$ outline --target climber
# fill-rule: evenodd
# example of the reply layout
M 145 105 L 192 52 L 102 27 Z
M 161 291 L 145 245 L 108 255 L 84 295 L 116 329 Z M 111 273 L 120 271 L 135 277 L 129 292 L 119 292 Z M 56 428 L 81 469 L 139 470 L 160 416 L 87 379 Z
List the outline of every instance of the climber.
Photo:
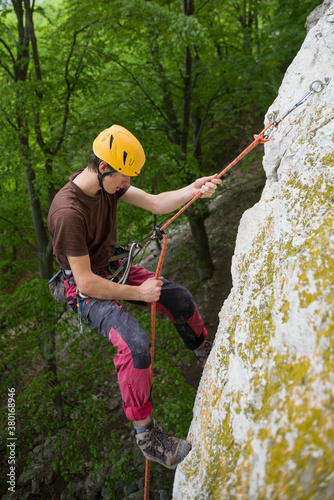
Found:
M 145 162 L 144 150 L 138 140 L 126 129 L 115 124 L 99 134 L 93 144 L 93 151 L 85 168 L 71 175 L 70 180 L 56 195 L 49 210 L 48 224 L 53 246 L 53 251 L 63 271 L 67 301 L 87 322 L 117 348 L 117 354 L 114 359 L 126 417 L 134 423 L 136 442 L 146 458 L 174 469 L 190 451 L 191 446 L 187 441 L 166 435 L 151 416 L 152 410 L 151 392 L 152 382 L 150 371 L 150 340 L 135 318 L 118 304 L 118 300 L 133 301 L 146 305 L 156 302 L 158 311 L 167 313 L 187 348 L 194 351 L 199 363 L 204 365 L 212 345 L 206 340 L 207 332 L 192 296 L 187 289 L 163 278 L 154 279 L 154 274 L 142 267 L 132 266 L 130 270 L 128 284 L 122 284 L 110 280 L 112 274 L 120 264 L 121 260 L 108 260 L 116 253 L 116 212 L 118 199 L 156 214 L 167 214 L 189 200 L 199 191 L 202 197 L 211 197 L 221 180 L 212 176 L 204 177 L 181 189 L 153 195 L 130 185 L 130 177 L 138 176 Z

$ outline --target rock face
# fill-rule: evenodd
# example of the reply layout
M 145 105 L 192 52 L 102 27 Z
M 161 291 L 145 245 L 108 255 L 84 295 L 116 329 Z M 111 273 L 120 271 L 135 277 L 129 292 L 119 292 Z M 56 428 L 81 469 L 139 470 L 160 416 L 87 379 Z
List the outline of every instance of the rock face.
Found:
M 305 103 L 295 109 L 283 122 L 281 132 L 277 131 L 266 145 L 263 165 L 267 176 L 267 181 L 260 201 L 242 216 L 232 266 L 233 288 L 220 313 L 220 322 L 212 353 L 205 368 L 198 392 L 189 437 L 194 449 L 176 471 L 173 495 L 174 500 L 217 499 L 334 499 L 334 185 L 334 0 L 327 0 L 310 18 L 308 34 L 298 54 L 286 73 L 277 98 L 269 110 L 280 110 L 281 116 L 305 95 L 314 80 L 332 79 L 321 92 L 312 94 Z M 313 84 L 320 91 L 321 85 Z

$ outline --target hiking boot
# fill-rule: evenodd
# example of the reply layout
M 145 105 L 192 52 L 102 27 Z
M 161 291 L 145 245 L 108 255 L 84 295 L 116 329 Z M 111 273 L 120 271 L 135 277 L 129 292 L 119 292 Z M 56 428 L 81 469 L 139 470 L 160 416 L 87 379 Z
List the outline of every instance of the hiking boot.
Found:
M 212 348 L 212 344 L 208 341 L 205 341 L 205 344 L 201 348 L 194 351 L 195 355 L 196 355 L 198 364 L 202 366 L 204 369 L 205 364 L 210 353 Z
M 156 421 L 152 418 L 152 426 L 143 432 L 135 435 L 136 441 L 144 456 L 150 461 L 159 463 L 170 469 L 175 469 L 180 462 L 184 459 L 191 449 L 191 444 L 184 440 L 169 436 L 157 425 Z

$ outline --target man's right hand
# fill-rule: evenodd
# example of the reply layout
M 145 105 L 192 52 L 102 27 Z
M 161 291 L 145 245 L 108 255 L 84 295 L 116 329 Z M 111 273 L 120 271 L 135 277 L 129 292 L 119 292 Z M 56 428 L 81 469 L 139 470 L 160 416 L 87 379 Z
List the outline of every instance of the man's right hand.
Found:
M 141 300 L 148 303 L 156 302 L 159 300 L 161 293 L 161 288 L 163 284 L 162 279 L 162 277 L 158 278 L 160 279 L 150 278 L 144 282 L 139 286 L 140 292 L 142 296 Z
M 158 279 L 150 278 L 138 286 L 131 285 L 122 285 L 105 279 L 93 273 L 91 270 L 90 257 L 87 255 L 77 257 L 71 256 L 67 256 L 73 275 L 80 292 L 91 297 L 103 300 L 118 300 L 143 301 L 147 303 L 155 302 L 159 300 L 163 283 L 161 277 Z

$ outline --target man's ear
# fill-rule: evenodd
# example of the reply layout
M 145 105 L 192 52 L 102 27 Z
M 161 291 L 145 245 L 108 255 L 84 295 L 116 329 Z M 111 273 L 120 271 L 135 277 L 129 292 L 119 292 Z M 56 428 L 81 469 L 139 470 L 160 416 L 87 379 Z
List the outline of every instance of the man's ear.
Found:
M 99 172 L 102 174 L 108 171 L 109 170 L 109 166 L 106 161 L 101 161 L 99 165 Z

